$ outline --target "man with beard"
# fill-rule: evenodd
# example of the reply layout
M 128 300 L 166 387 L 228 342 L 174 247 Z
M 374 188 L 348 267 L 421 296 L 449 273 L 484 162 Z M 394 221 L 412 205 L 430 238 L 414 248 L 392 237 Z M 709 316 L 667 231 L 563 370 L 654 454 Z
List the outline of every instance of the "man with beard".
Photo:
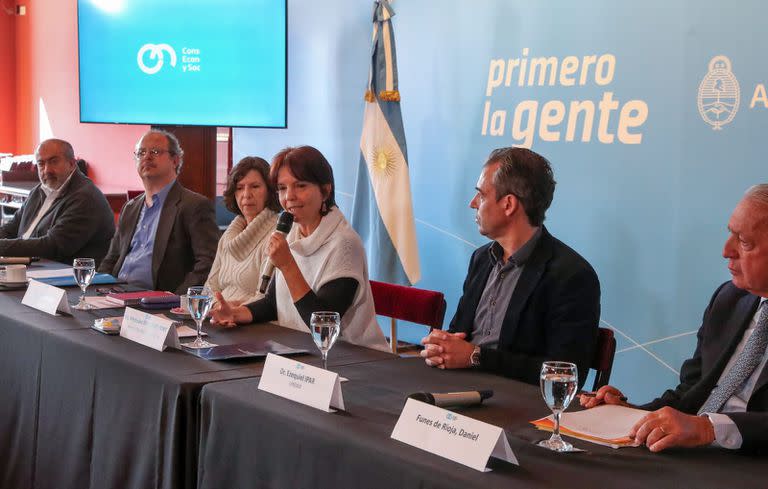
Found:
M 98 264 L 106 253 L 115 228 L 113 213 L 105 197 L 92 181 L 78 170 L 73 148 L 69 142 L 58 139 L 48 139 L 39 144 L 35 153 L 35 158 L 40 184 L 34 188 L 22 206 L 10 221 L 0 228 L 0 256 L 40 257 L 69 264 L 77 257 L 93 258 Z

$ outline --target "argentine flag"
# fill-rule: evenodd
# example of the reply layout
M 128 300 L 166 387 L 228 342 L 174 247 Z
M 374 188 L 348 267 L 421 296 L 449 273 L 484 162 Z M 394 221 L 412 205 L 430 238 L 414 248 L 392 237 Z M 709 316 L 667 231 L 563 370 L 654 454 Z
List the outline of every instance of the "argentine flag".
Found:
M 399 101 L 395 47 L 391 21 L 394 11 L 387 0 L 377 0 L 374 5 L 372 51 L 362 133 L 360 143 L 361 154 L 353 205 L 352 225 L 361 237 L 365 246 L 368 260 L 370 279 L 412 286 L 421 278 L 411 196 L 406 145 Z

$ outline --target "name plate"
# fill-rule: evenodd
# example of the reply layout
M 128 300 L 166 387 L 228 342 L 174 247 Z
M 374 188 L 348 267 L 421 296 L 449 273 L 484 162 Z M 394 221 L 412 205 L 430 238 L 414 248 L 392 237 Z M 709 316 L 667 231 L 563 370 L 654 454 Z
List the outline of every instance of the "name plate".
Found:
M 409 398 L 392 433 L 391 438 L 480 471 L 487 471 L 487 463 L 491 456 L 514 464 L 519 465 L 502 428 L 495 426 L 428 404 Z
M 327 412 L 334 412 L 334 408 L 344 410 L 344 405 L 339 374 L 270 353 L 268 353 L 266 359 L 263 372 L 259 382 L 258 389 Z
M 58 310 L 71 315 L 71 312 L 67 298 L 66 290 L 34 280 L 30 280 L 26 291 L 21 303 L 26 305 L 55 316 Z
M 165 350 L 166 346 L 179 347 L 179 342 L 175 326 L 174 321 L 167 318 L 140 311 L 134 308 L 126 307 L 119 336 L 160 351 Z

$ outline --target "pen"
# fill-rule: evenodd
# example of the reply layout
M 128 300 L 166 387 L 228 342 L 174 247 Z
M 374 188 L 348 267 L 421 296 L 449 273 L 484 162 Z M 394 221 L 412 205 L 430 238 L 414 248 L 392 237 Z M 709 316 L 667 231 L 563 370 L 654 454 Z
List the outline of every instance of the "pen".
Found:
M 583 392 L 579 394 L 587 397 L 595 397 L 597 393 L 593 392 Z M 622 396 L 618 399 L 621 401 L 625 402 L 629 399 L 625 396 Z

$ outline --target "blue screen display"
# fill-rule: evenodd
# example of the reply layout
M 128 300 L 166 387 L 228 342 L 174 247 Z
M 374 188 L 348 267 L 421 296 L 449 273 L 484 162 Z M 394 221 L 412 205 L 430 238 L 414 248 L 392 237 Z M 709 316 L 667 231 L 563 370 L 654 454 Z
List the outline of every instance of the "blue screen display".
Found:
M 78 0 L 80 100 L 80 120 L 87 122 L 254 127 L 286 127 L 287 45 L 287 0 L 218 0 L 214 2 L 198 0 Z

